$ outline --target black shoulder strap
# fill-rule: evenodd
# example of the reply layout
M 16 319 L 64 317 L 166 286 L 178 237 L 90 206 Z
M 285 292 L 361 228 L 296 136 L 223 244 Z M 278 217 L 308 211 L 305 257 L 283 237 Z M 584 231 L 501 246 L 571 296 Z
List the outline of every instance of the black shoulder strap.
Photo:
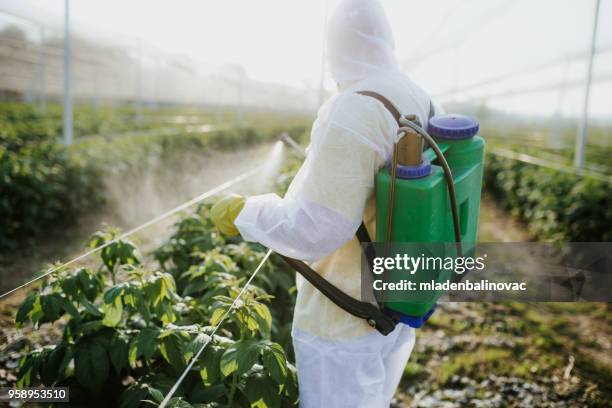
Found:
M 372 91 L 358 91 L 357 94 L 358 94 L 374 98 L 383 104 L 385 108 L 389 111 L 394 118 L 400 127 L 401 126 L 400 122 L 401 114 L 397 109 L 392 102 L 390 102 L 387 98 L 380 94 Z M 365 225 L 363 220 L 356 234 L 358 239 L 359 239 L 360 243 L 372 243 L 371 239 Z M 370 253 L 366 253 L 367 258 L 369 262 L 369 265 L 373 265 L 372 254 Z
M 397 109 L 392 102 L 390 102 L 387 98 L 382 95 L 372 91 L 359 91 L 356 93 L 362 95 L 371 97 L 377 100 L 382 103 L 385 107 L 391 114 L 400 126 L 400 122 L 401 114 Z
M 395 327 L 396 323 L 393 319 L 385 314 L 381 309 L 370 303 L 360 301 L 350 296 L 325 279 L 318 273 L 303 262 L 295 259 L 280 255 L 295 271 L 299 273 L 330 300 L 345 311 L 352 315 L 366 320 L 368 324 L 376 329 L 385 336 L 392 332 Z
M 385 107 L 391 114 L 399 125 L 401 126 L 400 121 L 401 113 L 397 109 L 392 102 L 382 95 L 372 91 L 359 91 L 356 93 L 362 95 L 371 97 L 377 100 L 382 103 Z M 430 98 L 429 105 L 428 119 L 431 119 L 435 114 L 435 108 L 432 100 Z

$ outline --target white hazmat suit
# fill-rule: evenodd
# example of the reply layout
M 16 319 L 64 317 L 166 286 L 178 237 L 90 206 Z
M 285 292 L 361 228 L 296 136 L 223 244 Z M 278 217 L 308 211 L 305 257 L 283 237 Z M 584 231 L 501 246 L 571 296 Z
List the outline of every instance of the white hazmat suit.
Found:
M 354 235 L 363 219 L 370 234 L 374 238 L 375 224 L 374 182 L 376 173 L 389 160 L 396 137 L 398 125 L 382 104 L 373 98 L 355 93 L 366 90 L 377 92 L 392 101 L 402 114 L 416 114 L 423 124 L 429 116 L 430 97 L 399 70 L 394 51 L 393 35 L 382 5 L 376 0 L 344 0 L 336 9 L 330 21 L 327 38 L 329 70 L 341 90 L 321 106 L 312 129 L 308 154 L 284 198 L 272 194 L 250 197 L 234 223 L 245 240 L 257 241 L 286 256 L 311 262 L 311 267 L 342 290 L 356 298 L 360 298 L 360 246 Z M 415 342 L 415 329 L 400 324 L 389 336 L 382 336 L 364 321 L 343 311 L 298 275 L 297 280 L 298 293 L 293 324 L 293 333 L 302 408 L 388 407 Z

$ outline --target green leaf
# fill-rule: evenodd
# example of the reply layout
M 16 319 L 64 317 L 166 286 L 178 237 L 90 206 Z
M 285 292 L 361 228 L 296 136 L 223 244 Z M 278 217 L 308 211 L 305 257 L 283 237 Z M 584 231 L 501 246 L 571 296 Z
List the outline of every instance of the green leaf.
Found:
M 40 324 L 41 321 L 44 317 L 44 313 L 42 309 L 41 300 L 41 296 L 36 296 L 32 309 L 29 313 L 29 317 L 34 324 L 36 325 Z
M 136 299 L 137 305 L 137 309 L 140 314 L 145 321 L 146 323 L 150 322 L 151 318 L 151 313 L 149 309 L 149 306 L 146 300 L 143 296 L 141 296 Z
M 271 377 L 279 384 L 284 384 L 287 376 L 287 363 L 285 354 L 283 349 L 278 343 L 269 343 L 263 349 L 263 363 L 266 370 Z
M 49 294 L 40 296 L 40 302 L 46 321 L 53 322 L 61 317 L 63 311 L 62 306 L 62 301 L 61 296 L 57 293 L 53 293 Z
M 37 292 L 30 292 L 19 308 L 19 309 L 16 315 L 16 325 L 19 329 L 25 321 L 26 322 L 30 315 L 30 313 L 33 309 L 35 302 L 37 299 Z
M 200 368 L 200 373 L 204 386 L 208 387 L 215 383 L 219 380 L 221 372 L 220 371 L 220 364 L 225 348 L 215 344 L 210 344 L 204 351 L 200 357 L 199 362 Z
M 104 315 L 102 322 L 102 324 L 108 327 L 114 327 L 118 325 L 121 320 L 123 312 L 123 305 L 121 297 L 117 295 L 114 299 L 112 304 L 104 303 L 102 307 Z
M 299 398 L 297 372 L 294 366 L 290 364 L 287 364 L 288 373 L 285 383 L 283 387 L 283 393 L 291 405 L 297 405 Z
M 76 334 L 86 335 L 94 332 L 99 330 L 104 327 L 102 324 L 101 320 L 95 320 L 84 323 L 82 323 L 78 326 Z
M 252 310 L 251 314 L 253 314 L 256 322 L 257 322 L 257 329 L 263 338 L 270 338 L 270 333 L 272 329 L 272 316 L 270 313 L 270 309 L 265 305 L 260 303 L 256 303 L 251 305 Z
M 60 364 L 58 371 L 60 378 L 65 373 L 73 359 L 75 355 L 75 353 L 74 348 L 70 347 L 71 348 L 67 348 L 62 361 Z
M 153 327 L 149 327 L 141 330 L 139 334 L 134 339 L 131 344 L 128 358 L 130 366 L 134 367 L 137 359 L 143 357 L 147 360 L 151 359 L 157 349 L 158 343 L 158 338 L 161 332 L 160 328 Z
M 269 331 L 272 325 L 272 317 L 268 307 L 265 305 L 261 303 L 255 303 L 251 305 L 251 307 L 255 312 L 257 316 L 261 319 L 260 324 L 265 321 L 265 326 Z
M 197 402 L 203 402 L 212 403 L 216 402 L 220 403 L 225 400 L 227 395 L 229 395 L 229 391 L 224 383 L 220 383 L 209 386 L 201 387 L 194 387 L 188 396 L 188 400 L 194 403 L 195 401 L 194 407 L 200 406 Z M 219 405 L 207 404 L 206 403 L 205 407 L 212 408 Z
M 109 303 L 110 304 L 114 302 L 116 298 L 120 296 L 124 293 L 125 289 L 124 285 L 118 285 L 109 289 L 104 293 L 104 297 L 103 298 L 105 303 Z
M 40 370 L 40 375 L 44 385 L 51 386 L 56 381 L 62 378 L 63 370 L 60 373 L 60 368 L 62 368 L 62 363 L 66 354 L 66 344 L 61 343 L 48 352 L 42 362 Z
M 64 310 L 74 318 L 74 319 L 79 320 L 81 319 L 80 313 L 70 300 L 66 298 L 61 298 L 62 302 L 62 306 Z
M 80 268 L 76 273 L 77 278 L 79 282 L 81 288 L 81 292 L 79 298 L 83 297 L 92 302 L 97 296 L 101 290 L 103 286 L 103 282 L 101 277 L 94 274 L 87 268 Z
M 99 340 L 94 337 L 78 343 L 75 358 L 75 372 L 77 381 L 83 386 L 93 392 L 98 393 L 102 388 L 108 376 L 110 367 L 106 350 Z
M 258 372 L 247 377 L 246 382 L 242 390 L 249 401 L 251 408 L 277 408 L 281 406 L 280 387 L 274 382 L 264 373 Z
M 127 336 L 116 334 L 111 340 L 111 344 L 108 352 L 110 360 L 114 368 L 116 373 L 119 375 L 122 369 L 127 367 L 128 363 L 129 347 Z
M 167 336 L 162 339 L 160 347 L 160 351 L 165 360 L 171 365 L 178 370 L 182 369 L 184 367 L 183 350 L 183 343 L 181 339 L 178 334 L 174 333 L 168 336 Z
M 247 327 L 247 329 L 254 333 L 256 330 L 260 329 L 259 321 L 256 314 L 252 313 L 249 309 L 245 308 L 241 308 L 236 314 L 240 322 Z
M 239 375 L 246 373 L 258 360 L 260 353 L 260 344 L 255 340 L 248 340 L 246 341 L 238 342 L 236 343 L 225 351 L 221 359 L 220 365 L 221 373 L 226 377 L 235 372 Z
M 108 270 L 112 272 L 117 265 L 128 265 L 141 264 L 136 254 L 136 248 L 130 241 L 123 239 L 125 240 L 120 240 L 106 247 L 102 250 L 101 257 Z M 110 237 L 104 237 L 104 239 L 98 241 L 96 246 L 103 242 L 108 241 Z
M 93 304 L 82 294 L 81 294 L 79 298 L 79 303 L 84 307 L 87 312 L 96 317 L 100 317 L 103 316 L 102 312 Z
M 155 388 L 151 387 L 149 387 L 149 394 L 153 400 L 154 401 L 158 403 L 158 404 L 162 402 L 164 398 L 164 396 L 161 391 Z
M 176 315 L 172 306 L 173 305 L 168 302 L 163 302 L 157 309 L 158 316 L 159 316 L 164 326 L 175 321 L 176 319 Z
M 73 273 L 71 276 L 61 281 L 61 285 L 62 291 L 66 296 L 72 299 L 76 299 L 78 294 L 78 286 L 77 281 L 78 277 Z
M 210 321 L 211 326 L 216 326 L 224 315 L 227 309 L 223 308 L 218 308 L 213 311 Z
M 148 389 L 142 386 L 141 384 L 135 383 L 126 389 L 121 395 L 119 401 L 119 408 L 139 408 L 143 400 L 147 397 L 149 393 Z
M 39 353 L 33 352 L 20 361 L 20 366 L 17 384 L 19 388 L 20 387 L 26 387 L 30 385 L 33 379 L 35 379 L 38 373 L 39 363 Z
M 200 333 L 189 343 L 185 351 L 184 358 L 185 362 L 188 363 L 199 350 L 210 340 L 210 336 L 204 333 Z
M 168 296 L 168 288 L 165 279 L 161 278 L 159 278 L 155 283 L 155 288 L 157 289 L 157 293 L 156 297 L 154 301 L 154 306 L 156 306 L 164 299 Z
M 162 276 L 163 283 L 164 282 L 168 292 L 172 292 L 172 293 L 176 292 L 176 284 L 172 275 L 168 273 L 164 273 Z

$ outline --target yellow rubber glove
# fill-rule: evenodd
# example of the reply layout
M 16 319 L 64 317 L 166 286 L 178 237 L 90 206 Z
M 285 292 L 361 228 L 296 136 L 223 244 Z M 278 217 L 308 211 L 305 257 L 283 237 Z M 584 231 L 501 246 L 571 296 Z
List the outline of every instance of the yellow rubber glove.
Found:
M 230 194 L 219 201 L 211 208 L 211 219 L 213 223 L 219 230 L 223 234 L 227 236 L 236 236 L 240 234 L 234 223 L 235 220 L 245 205 L 245 197 L 235 194 Z

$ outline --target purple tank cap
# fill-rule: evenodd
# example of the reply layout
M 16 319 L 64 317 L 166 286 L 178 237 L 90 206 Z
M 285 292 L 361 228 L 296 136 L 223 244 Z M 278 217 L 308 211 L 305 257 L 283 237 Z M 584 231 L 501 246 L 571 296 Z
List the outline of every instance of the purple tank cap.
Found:
M 398 164 L 397 163 L 396 174 L 397 177 L 403 179 L 414 179 L 423 177 L 428 176 L 431 172 L 431 166 L 430 161 L 424 160 L 420 165 L 416 166 L 406 166 Z M 388 166 L 390 173 L 391 171 L 391 163 L 389 163 Z
M 445 139 L 460 140 L 470 138 L 476 135 L 479 129 L 479 124 L 478 120 L 472 117 L 458 114 L 447 114 L 445 115 L 438 115 L 431 118 L 428 124 L 428 132 L 431 136 Z

